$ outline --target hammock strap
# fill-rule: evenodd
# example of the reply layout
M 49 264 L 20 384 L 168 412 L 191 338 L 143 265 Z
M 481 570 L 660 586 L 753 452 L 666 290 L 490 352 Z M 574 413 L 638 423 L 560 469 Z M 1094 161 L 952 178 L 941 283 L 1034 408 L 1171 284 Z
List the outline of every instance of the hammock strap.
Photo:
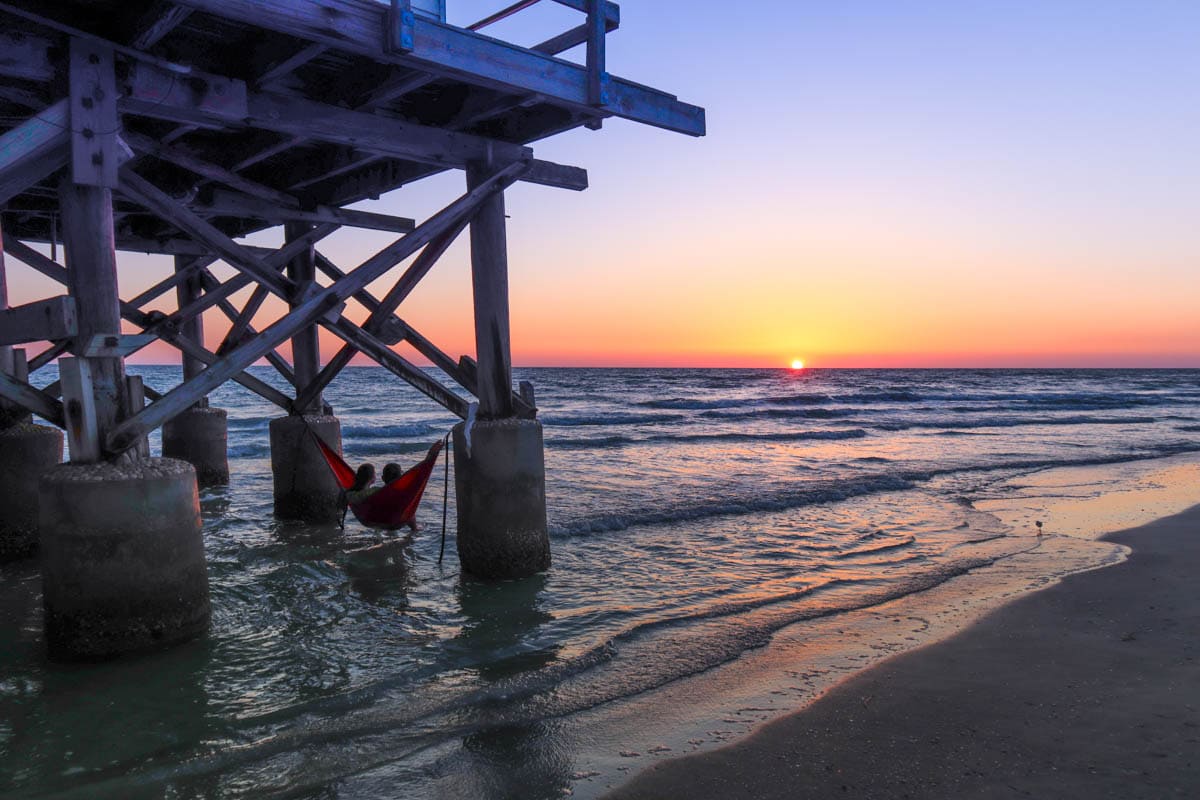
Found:
M 442 526 L 441 543 L 438 561 L 439 565 L 442 563 L 444 555 L 446 536 L 447 522 L 449 467 L 449 463 L 450 449 L 449 444 L 451 435 L 448 431 L 445 438 L 444 451 L 445 464 Z

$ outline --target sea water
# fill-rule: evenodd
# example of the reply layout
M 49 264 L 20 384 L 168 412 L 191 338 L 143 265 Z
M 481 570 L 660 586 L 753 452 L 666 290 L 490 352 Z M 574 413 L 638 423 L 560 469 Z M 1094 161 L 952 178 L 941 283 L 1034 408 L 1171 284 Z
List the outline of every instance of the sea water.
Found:
M 515 376 L 534 383 L 545 431 L 548 509 L 554 566 L 528 580 L 487 584 L 460 575 L 454 551 L 454 499 L 439 463 L 418 516 L 422 530 L 411 536 L 274 520 L 267 425 L 278 410 L 231 382 L 210 397 L 229 412 L 230 485 L 200 494 L 214 614 L 208 637 L 174 649 L 102 665 L 58 666 L 44 661 L 36 562 L 0 568 L 0 794 L 16 797 L 556 797 L 575 792 L 604 765 L 643 754 L 622 745 L 699 724 L 748 681 L 731 677 L 790 641 L 787 659 L 859 664 L 887 637 L 862 634 L 863 613 L 878 621 L 898 603 L 967 603 L 944 588 L 1005 573 L 1036 547 L 1043 558 L 1027 569 L 1054 574 L 1104 561 L 1049 524 L 1040 540 L 1019 511 L 1032 490 L 1064 498 L 1108 495 L 1162 465 L 1200 457 L 1200 370 L 863 370 L 527 369 Z M 346 460 L 412 465 L 456 420 L 381 368 L 349 368 L 325 395 L 342 421 Z M 139 367 L 147 384 L 164 391 L 179 380 L 178 368 Z M 438 563 L 444 496 L 450 520 L 446 560 Z M 1081 471 L 1069 486 L 1038 479 L 1065 469 Z M 286 390 L 268 367 L 250 371 Z

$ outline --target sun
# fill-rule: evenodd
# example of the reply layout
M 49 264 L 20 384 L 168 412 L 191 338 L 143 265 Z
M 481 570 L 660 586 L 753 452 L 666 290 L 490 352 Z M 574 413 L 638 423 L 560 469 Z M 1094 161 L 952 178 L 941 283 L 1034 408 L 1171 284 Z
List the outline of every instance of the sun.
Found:
M 793 359 L 791 363 L 791 369 L 796 370 L 803 370 L 805 365 L 803 359 Z

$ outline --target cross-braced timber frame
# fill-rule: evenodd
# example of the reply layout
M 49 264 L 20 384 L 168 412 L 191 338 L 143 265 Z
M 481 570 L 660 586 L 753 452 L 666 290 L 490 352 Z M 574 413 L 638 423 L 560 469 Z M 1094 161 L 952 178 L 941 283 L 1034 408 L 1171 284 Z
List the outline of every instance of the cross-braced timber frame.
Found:
M 478 31 L 538 1 L 521 0 L 463 29 L 399 0 L 0 0 L 0 224 L 4 253 L 66 288 L 59 296 L 9 309 L 4 260 L 0 259 L 0 406 L 26 410 L 68 430 L 73 461 L 111 458 L 142 448 L 147 434 L 231 379 L 290 413 L 321 413 L 323 391 L 357 353 L 364 354 L 462 418 L 469 403 L 391 348 L 404 341 L 478 401 L 482 417 L 534 416 L 532 392 L 513 393 L 509 349 L 503 191 L 517 180 L 579 191 L 588 186 L 585 170 L 535 159 L 529 142 L 615 116 L 696 136 L 704 133 L 704 111 L 667 94 L 608 74 L 604 38 L 620 24 L 619 8 L 607 0 L 552 0 L 583 13 L 582 25 L 528 48 L 485 36 Z M 477 359 L 450 357 L 397 314 L 402 304 L 460 233 L 470 228 Z M 448 169 L 465 170 L 467 191 L 424 221 L 346 207 Z M 182 353 L 184 375 L 181 384 L 161 394 L 124 375 L 124 358 L 156 341 L 168 342 Z M 118 296 L 118 249 L 174 255 L 174 273 L 126 301 Z M 342 226 L 392 232 L 399 238 L 354 268 L 342 269 L 317 244 Z M 230 329 L 214 352 L 204 346 L 201 319 L 211 309 L 227 318 Z M 237 242 L 248 234 L 282 225 L 285 243 L 274 251 Z M 264 357 L 295 391 L 285 394 L 245 370 Z M 321 368 L 315 341 L 318 326 L 344 342 L 342 348 Z M 30 386 L 27 375 L 59 359 L 61 380 L 41 390 Z M 287 311 L 258 330 L 253 322 L 270 294 L 286 302 Z M 408 261 L 388 292 L 377 298 L 367 287 Z M 172 313 L 144 310 L 173 291 L 178 305 Z M 27 360 L 13 345 L 48 342 L 46 349 Z M 351 300 L 368 312 L 361 325 L 342 313 Z M 558 55 L 585 44 L 586 61 L 578 65 Z M 222 282 L 211 268 L 221 261 L 237 274 Z M 277 351 L 291 339 L 292 363 Z M 28 243 L 51 244 L 49 257 Z M 241 308 L 231 298 L 249 286 Z

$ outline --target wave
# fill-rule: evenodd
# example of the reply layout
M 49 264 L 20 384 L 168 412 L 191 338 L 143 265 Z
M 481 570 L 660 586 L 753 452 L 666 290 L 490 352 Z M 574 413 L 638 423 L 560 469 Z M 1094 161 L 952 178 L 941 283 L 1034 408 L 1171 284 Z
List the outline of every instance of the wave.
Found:
M 546 438 L 546 446 L 567 449 L 607 449 L 657 443 L 736 442 L 777 442 L 815 440 L 844 440 L 865 438 L 868 434 L 862 428 L 823 431 L 819 430 L 794 432 L 754 433 L 731 432 L 702 434 L 662 434 L 637 437 L 618 435 L 578 438 Z
M 1161 421 L 1155 417 L 1140 416 L 1118 417 L 1104 417 L 1078 415 L 1066 417 L 991 417 L 974 420 L 951 419 L 911 420 L 878 423 L 870 427 L 893 432 L 916 428 L 921 429 L 964 429 L 1030 426 L 1051 426 L 1092 424 L 1103 425 L 1132 424 L 1151 424 Z
M 753 495 L 728 497 L 697 501 L 669 501 L 656 510 L 640 508 L 621 513 L 602 515 L 551 525 L 550 532 L 557 537 L 622 531 L 636 526 L 669 524 L 729 515 L 776 512 L 817 504 L 836 502 L 864 495 L 889 491 L 899 491 L 913 488 L 915 483 L 899 475 L 877 475 L 832 482 L 781 488 L 769 493 L 757 492 Z
M 631 425 L 673 422 L 687 418 L 681 414 L 648 414 L 626 413 L 612 413 L 608 414 L 568 415 L 551 414 L 539 417 L 546 427 L 573 427 L 596 426 Z
M 862 413 L 859 409 L 813 408 L 790 409 L 786 408 L 764 408 L 736 411 L 721 410 L 717 409 L 704 411 L 697 416 L 706 418 L 727 419 L 748 419 L 757 418 L 780 419 L 841 419 Z
M 436 432 L 445 433 L 440 428 L 436 429 L 427 423 L 411 423 L 407 424 L 377 425 L 344 425 L 341 432 L 343 440 L 348 439 L 365 439 L 398 438 L 420 436 L 425 436 Z
M 879 553 L 893 550 L 909 546 L 915 543 L 915 537 L 909 535 L 898 541 L 887 541 L 882 543 L 864 546 L 849 550 L 840 552 L 832 556 L 836 559 L 844 559 Z
M 1158 445 L 1146 450 L 1079 458 L 1030 458 L 1001 462 L 994 461 L 920 470 L 901 470 L 887 474 L 866 475 L 834 481 L 795 484 L 743 495 L 728 495 L 719 499 L 696 501 L 675 496 L 664 498 L 656 511 L 638 507 L 612 513 L 565 520 L 550 525 L 550 533 L 557 538 L 623 531 L 640 526 L 673 524 L 722 516 L 771 513 L 846 500 L 871 494 L 912 489 L 934 478 L 970 473 L 1011 472 L 1015 474 L 1053 468 L 1113 464 L 1166 457 L 1200 451 L 1200 444 L 1192 440 Z

